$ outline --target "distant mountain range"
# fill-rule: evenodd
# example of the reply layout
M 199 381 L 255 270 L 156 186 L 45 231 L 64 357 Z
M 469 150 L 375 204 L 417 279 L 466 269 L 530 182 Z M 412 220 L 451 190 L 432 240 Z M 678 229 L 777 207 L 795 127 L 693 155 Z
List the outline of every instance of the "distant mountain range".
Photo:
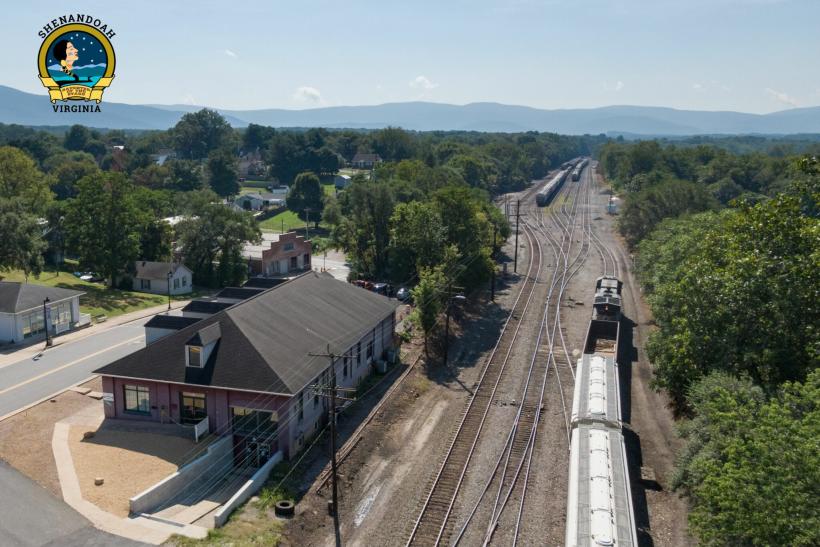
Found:
M 406 102 L 367 106 L 342 106 L 298 110 L 276 109 L 248 110 L 219 110 L 234 127 L 243 127 L 251 123 L 278 127 L 379 128 L 397 126 L 412 130 L 458 130 L 499 132 L 546 131 L 564 134 L 617 134 L 657 136 L 673 136 L 715 134 L 783 134 L 820 133 L 820 107 L 798 108 L 762 115 L 727 111 L 694 111 L 659 107 L 615 106 L 585 109 L 564 109 L 548 110 L 494 103 L 475 103 L 460 105 L 425 102 Z M 137 105 L 103 102 L 100 113 L 54 113 L 45 94 L 31 94 L 0 85 L 0 122 L 34 126 L 62 126 L 79 123 L 92 127 L 116 129 L 166 129 L 174 125 L 184 113 L 197 110 L 203 107 L 186 105 Z

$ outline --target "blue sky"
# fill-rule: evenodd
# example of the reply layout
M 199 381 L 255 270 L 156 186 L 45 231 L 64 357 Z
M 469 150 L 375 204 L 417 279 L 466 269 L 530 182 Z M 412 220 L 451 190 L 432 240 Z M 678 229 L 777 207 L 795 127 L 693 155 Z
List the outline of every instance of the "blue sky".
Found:
M 40 94 L 44 91 L 36 77 L 36 54 L 41 41 L 36 32 L 51 19 L 67 13 L 89 13 L 103 20 L 117 33 L 112 41 L 117 55 L 116 79 L 106 93 L 106 101 L 149 104 L 192 103 L 231 109 L 298 108 L 421 100 L 461 104 L 488 101 L 548 108 L 570 108 L 628 104 L 761 113 L 820 104 L 820 0 L 396 0 L 200 1 L 176 0 L 47 2 L 36 0 L 3 6 L 2 35 L 6 39 L 0 84 Z

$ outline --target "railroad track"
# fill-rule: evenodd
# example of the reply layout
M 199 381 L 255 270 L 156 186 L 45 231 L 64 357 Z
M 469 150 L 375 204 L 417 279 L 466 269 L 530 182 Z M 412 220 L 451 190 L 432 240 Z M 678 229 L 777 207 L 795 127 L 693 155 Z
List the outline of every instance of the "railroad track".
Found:
M 497 388 L 524 320 L 525 313 L 531 304 L 542 266 L 542 251 L 531 228 L 525 224 L 523 230 L 529 249 L 529 264 L 527 274 L 494 348 L 487 360 L 473 395 L 470 399 L 445 457 L 433 482 L 431 489 L 413 526 L 406 545 L 437 545 L 448 540 L 453 526 L 449 518 L 469 464 L 473 456 L 478 439 L 495 396 Z
M 508 433 L 506 443 L 480 495 L 454 540 L 454 545 L 464 540 L 469 527 L 473 527 L 471 541 L 475 543 L 483 536 L 485 544 L 489 541 L 504 509 L 512 498 L 522 500 L 524 495 L 522 473 L 527 477 L 533 454 L 532 449 L 541 413 L 544 407 L 544 393 L 550 367 L 555 365 L 553 346 L 557 322 L 554 318 L 559 316 L 560 301 L 566 282 L 566 273 L 577 261 L 569 259 L 574 231 L 574 220 L 578 210 L 576 205 L 568 215 L 562 226 L 562 236 L 558 246 L 548 239 L 556 266 L 553 272 L 540 320 L 535 347 L 532 353 L 520 397 L 521 403 Z M 527 218 L 540 219 L 542 208 L 530 208 Z M 577 196 L 579 189 L 567 190 L 568 184 L 559 195 L 566 201 L 566 194 L 572 192 Z M 487 518 L 486 530 L 481 530 L 482 516 Z M 542 229 L 537 223 L 529 227 L 537 232 Z M 565 420 L 568 419 L 564 403 Z M 517 522 L 521 518 L 519 510 Z

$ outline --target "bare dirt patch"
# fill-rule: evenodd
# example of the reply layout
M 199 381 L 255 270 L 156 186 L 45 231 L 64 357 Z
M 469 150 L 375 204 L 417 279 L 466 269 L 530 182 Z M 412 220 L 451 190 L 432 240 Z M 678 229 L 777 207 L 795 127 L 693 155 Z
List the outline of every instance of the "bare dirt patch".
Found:
M 62 419 L 88 408 L 103 403 L 73 391 L 67 391 L 51 399 L 35 406 L 0 423 L 0 457 L 58 497 L 62 497 L 61 490 L 52 451 L 52 441 L 54 424 Z M 101 391 L 101 380 L 96 378 L 81 385 L 94 391 Z
M 176 436 L 130 431 L 121 431 L 103 428 L 99 429 L 82 425 L 75 425 L 70 428 L 69 445 L 83 497 L 107 512 L 123 517 L 129 514 L 128 500 L 177 470 L 178 466 L 195 445 L 191 440 Z M 84 440 L 83 435 L 89 431 L 95 432 L 93 437 Z M 97 477 L 104 478 L 104 484 L 97 486 L 94 482 Z

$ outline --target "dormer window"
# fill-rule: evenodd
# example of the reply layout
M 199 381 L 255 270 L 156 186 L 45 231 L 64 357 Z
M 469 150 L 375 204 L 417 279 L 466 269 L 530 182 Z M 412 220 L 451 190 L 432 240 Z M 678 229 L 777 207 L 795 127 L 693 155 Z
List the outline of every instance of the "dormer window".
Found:
M 201 356 L 202 348 L 195 346 L 187 346 L 188 356 L 188 366 L 201 368 L 202 366 L 201 360 L 202 362 Z

